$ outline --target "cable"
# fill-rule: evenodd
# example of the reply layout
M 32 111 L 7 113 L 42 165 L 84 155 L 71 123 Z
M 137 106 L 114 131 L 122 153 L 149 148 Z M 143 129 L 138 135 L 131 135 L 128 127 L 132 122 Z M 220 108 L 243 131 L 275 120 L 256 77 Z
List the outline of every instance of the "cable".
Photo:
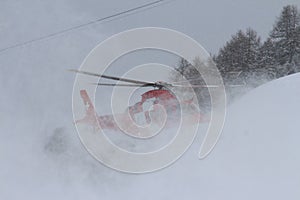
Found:
M 0 49 L 0 53 L 1 53 L 10 49 L 12 49 L 30 44 L 35 42 L 44 40 L 58 35 L 78 29 L 94 24 L 102 22 L 106 20 L 112 21 L 115 20 L 111 18 L 113 18 L 117 19 L 117 17 L 121 17 L 123 15 L 125 17 L 131 14 L 133 14 L 139 12 L 139 10 L 145 10 L 154 8 L 160 5 L 163 5 L 163 2 L 167 3 L 167 1 L 165 0 L 157 0 L 152 2 L 126 10 L 122 11 L 118 13 L 114 14 L 98 19 L 82 24 L 65 29 L 43 36 L 30 40 L 23 42 L 17 43 L 13 45 Z

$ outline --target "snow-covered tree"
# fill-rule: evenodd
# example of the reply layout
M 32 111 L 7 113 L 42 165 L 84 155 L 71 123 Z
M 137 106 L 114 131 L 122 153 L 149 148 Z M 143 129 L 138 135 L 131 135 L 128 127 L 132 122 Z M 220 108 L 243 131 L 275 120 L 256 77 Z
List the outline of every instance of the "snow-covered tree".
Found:
M 203 61 L 198 58 L 194 59 L 192 64 L 190 63 L 186 60 L 182 58 L 181 58 L 179 62 L 177 67 L 175 68 L 178 73 L 172 75 L 171 78 L 175 83 L 179 84 L 186 85 L 186 80 L 192 85 L 201 85 L 205 86 L 206 84 L 204 80 L 199 72 L 204 72 L 204 69 L 207 74 L 214 74 L 208 70 L 210 70 L 209 64 L 214 62 L 212 60 L 204 61 Z M 207 87 L 198 87 L 193 89 L 197 97 L 199 103 L 200 109 L 203 111 L 201 112 L 205 112 L 209 111 L 211 103 L 210 100 L 210 95 Z M 186 93 L 185 95 L 190 97 L 190 91 L 186 89 L 188 88 L 183 87 L 179 87 L 176 89 L 182 93 Z
M 275 45 L 271 38 L 268 38 L 259 49 L 259 60 L 258 62 L 259 66 L 258 68 L 261 72 L 261 76 L 262 76 L 267 79 L 270 80 L 277 78 L 278 76 L 276 69 L 277 68 L 276 65 L 277 65 L 275 51 Z
M 271 38 L 268 38 L 263 44 L 260 49 L 259 60 L 259 64 L 261 68 L 268 65 L 274 65 L 276 64 L 275 53 L 275 45 Z
M 245 33 L 240 30 L 234 35 L 232 37 L 230 41 L 226 43 L 224 47 L 220 49 L 218 56 L 216 57 L 216 61 L 217 65 L 221 72 L 226 82 L 231 76 L 232 72 L 241 72 L 241 76 L 245 81 L 249 80 L 259 65 L 259 52 L 261 43 L 260 42 L 260 37 L 258 37 L 256 32 L 252 28 L 248 28 Z M 240 81 L 242 80 L 237 80 Z
M 295 72 L 295 65 L 299 64 L 297 58 L 298 56 L 299 58 L 300 50 L 300 16 L 296 6 L 289 5 L 284 7 L 271 32 L 270 37 L 275 46 L 275 55 L 277 64 L 282 66 L 286 66 L 285 72 L 282 76 Z

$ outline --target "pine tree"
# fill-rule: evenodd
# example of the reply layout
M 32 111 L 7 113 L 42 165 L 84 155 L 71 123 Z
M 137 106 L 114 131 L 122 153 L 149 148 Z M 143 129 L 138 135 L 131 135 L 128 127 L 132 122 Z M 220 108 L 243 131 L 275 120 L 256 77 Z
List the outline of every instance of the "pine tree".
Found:
M 289 67 L 286 71 L 284 75 L 291 73 L 292 67 L 295 63 L 296 59 L 300 52 L 300 16 L 296 6 L 289 5 L 284 7 L 279 18 L 277 20 L 270 34 L 270 39 L 274 42 L 276 51 L 275 50 L 275 55 L 277 64 L 281 65 L 285 65 Z
M 258 37 L 256 32 L 250 28 L 248 28 L 245 33 L 243 31 L 239 30 L 236 34 L 232 36 L 232 38 L 224 47 L 220 49 L 218 56 L 216 57 L 216 61 L 217 65 L 220 70 L 225 81 L 230 81 L 232 72 L 242 72 L 241 76 L 240 76 L 243 80 L 248 81 L 250 80 L 259 65 L 259 51 L 261 43 L 260 42 L 260 37 Z M 241 81 L 240 79 L 236 81 Z
M 248 28 L 245 35 L 246 35 L 245 48 L 244 46 L 245 56 L 245 62 L 247 66 L 247 70 L 248 70 L 245 75 L 246 79 L 246 81 L 250 82 L 252 78 L 256 79 L 261 75 L 259 70 L 259 52 L 261 44 L 260 39 L 260 37 L 258 37 L 256 32 L 252 29 Z
M 271 38 L 268 38 L 263 44 L 260 49 L 259 60 L 259 66 L 263 68 L 265 66 L 270 65 L 274 65 L 276 64 L 275 53 L 275 45 Z
M 274 79 L 278 77 L 276 70 L 276 66 L 275 51 L 275 46 L 273 41 L 269 38 L 268 38 L 259 49 L 259 59 L 258 63 L 259 65 L 259 69 L 260 69 L 262 74 L 265 75 L 268 80 L 270 80 Z
M 186 82 L 186 80 L 192 85 L 201 85 L 205 86 L 206 84 L 199 71 L 208 70 L 209 70 L 209 68 L 208 64 L 204 64 L 199 58 L 195 58 L 192 65 L 191 63 L 190 63 L 186 60 L 182 58 L 179 61 L 178 66 L 179 67 L 175 68 L 178 73 L 172 75 L 171 79 L 176 83 L 182 83 Z M 203 112 L 208 112 L 211 106 L 210 97 L 210 95 L 207 87 L 199 87 L 193 89 L 197 97 L 199 103 L 200 109 Z M 179 92 L 190 98 L 192 98 L 191 93 L 191 91 L 184 87 L 177 87 L 179 88 L 174 88 Z M 209 61 L 213 62 L 212 60 L 208 60 L 209 63 Z

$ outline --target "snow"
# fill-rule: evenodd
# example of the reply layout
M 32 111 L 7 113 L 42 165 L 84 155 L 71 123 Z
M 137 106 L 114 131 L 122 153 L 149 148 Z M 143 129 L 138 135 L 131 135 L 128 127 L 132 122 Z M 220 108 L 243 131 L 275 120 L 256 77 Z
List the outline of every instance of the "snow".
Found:
M 199 160 L 197 156 L 203 136 L 204 124 L 196 140 L 183 157 L 170 167 L 154 173 L 139 175 L 133 175 L 117 172 L 101 165 L 88 154 L 79 141 L 72 123 L 71 112 L 70 108 L 64 108 L 70 101 L 71 93 L 63 94 L 57 89 L 52 91 L 54 82 L 62 83 L 61 77 L 49 78 L 45 75 L 36 80 L 32 80 L 26 87 L 16 84 L 17 90 L 25 92 L 14 96 L 13 91 L 3 88 L 9 95 L 4 97 L 1 102 L 0 153 L 0 199 L 101 199 L 201 199 L 300 199 L 300 155 L 299 117 L 300 105 L 300 74 L 295 74 L 290 76 L 273 81 L 251 91 L 235 102 L 228 108 L 225 126 L 220 139 L 212 153 L 205 159 Z M 46 92 L 54 92 L 56 96 L 37 94 L 35 89 L 40 87 L 36 85 L 41 79 L 50 84 L 50 89 L 45 88 Z M 51 104 L 46 97 L 52 97 L 51 101 L 55 102 L 57 98 L 65 101 Z M 6 81 L 6 77 L 2 75 L 2 80 Z M 14 81 L 18 75 L 12 75 Z M 8 97 L 15 97 L 8 101 Z

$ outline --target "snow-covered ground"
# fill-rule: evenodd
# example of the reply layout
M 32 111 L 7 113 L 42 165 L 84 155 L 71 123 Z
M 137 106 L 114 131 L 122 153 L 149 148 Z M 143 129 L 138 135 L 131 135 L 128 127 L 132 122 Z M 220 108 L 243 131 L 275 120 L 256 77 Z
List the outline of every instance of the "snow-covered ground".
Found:
M 181 159 L 171 166 L 165 169 L 154 173 L 139 175 L 131 175 L 117 172 L 103 166 L 92 158 L 84 149 L 79 141 L 72 123 L 71 114 L 69 108 L 64 108 L 59 102 L 54 105 L 48 102 L 49 107 L 43 107 L 45 99 L 37 93 L 30 93 L 29 98 L 26 93 L 15 95 L 14 99 L 9 100 L 4 96 L 1 103 L 0 178 L 0 199 L 92 199 L 237 199 L 300 199 L 300 137 L 299 133 L 300 127 L 299 121 L 300 105 L 300 74 L 295 74 L 269 83 L 251 91 L 235 102 L 228 108 L 225 126 L 221 137 L 217 145 L 211 154 L 203 160 L 199 160 L 197 156 L 203 136 L 201 132 L 192 146 Z M 31 91 L 35 88 L 34 84 L 25 86 L 19 85 L 15 87 L 25 87 L 24 92 L 28 91 L 27 86 Z M 64 119 L 57 124 L 56 115 L 63 115 Z

